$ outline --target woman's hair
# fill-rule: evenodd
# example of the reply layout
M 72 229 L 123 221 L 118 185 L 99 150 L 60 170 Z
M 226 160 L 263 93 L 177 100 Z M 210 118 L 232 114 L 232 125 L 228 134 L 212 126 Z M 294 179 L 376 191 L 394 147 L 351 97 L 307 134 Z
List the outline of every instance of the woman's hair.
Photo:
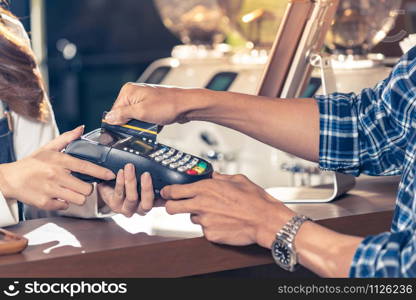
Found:
M 49 109 L 47 104 L 42 80 L 39 72 L 37 66 L 33 52 L 27 42 L 23 37 L 16 35 L 5 23 L 4 17 L 16 18 L 5 7 L 8 1 L 0 0 L 0 100 L 8 104 L 11 110 L 23 116 L 40 121 L 45 122 L 48 118 Z

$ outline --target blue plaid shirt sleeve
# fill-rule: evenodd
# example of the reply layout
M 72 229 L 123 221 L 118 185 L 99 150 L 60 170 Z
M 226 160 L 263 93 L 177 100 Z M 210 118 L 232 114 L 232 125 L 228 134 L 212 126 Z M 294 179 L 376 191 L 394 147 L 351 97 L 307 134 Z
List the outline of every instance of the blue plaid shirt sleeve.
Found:
M 398 195 L 395 216 L 393 220 L 391 232 L 387 232 L 377 235 L 366 237 L 357 249 L 352 262 L 350 272 L 350 277 L 416 277 L 416 200 L 415 196 L 416 182 L 415 167 L 416 139 L 414 135 L 416 126 L 416 47 L 404 55 L 389 77 L 374 88 L 364 90 L 359 94 L 347 94 L 337 93 L 327 96 L 318 96 L 317 100 L 320 112 L 320 165 L 322 169 L 352 174 L 356 176 L 362 173 L 373 175 L 394 175 L 403 174 Z
M 396 66 L 389 77 L 380 83 L 374 88 L 365 89 L 359 94 L 349 94 L 337 93 L 326 96 L 316 96 L 320 112 L 320 167 L 325 170 L 332 170 L 351 174 L 357 176 L 361 173 L 372 175 L 396 175 L 401 173 L 407 145 L 414 121 L 416 94 L 416 48 L 405 55 Z
M 387 232 L 365 238 L 358 248 L 354 256 L 350 271 L 350 277 L 387 277 L 391 278 L 396 277 L 405 277 L 416 278 L 416 238 L 414 229 L 411 229 L 393 233 Z

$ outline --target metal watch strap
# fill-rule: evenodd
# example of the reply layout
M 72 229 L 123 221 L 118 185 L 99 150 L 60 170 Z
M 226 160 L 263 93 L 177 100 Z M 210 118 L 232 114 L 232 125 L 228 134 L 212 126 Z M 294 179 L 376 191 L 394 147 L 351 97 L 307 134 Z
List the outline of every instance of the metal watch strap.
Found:
M 276 239 L 274 243 L 277 243 L 277 241 L 280 241 L 287 245 L 292 251 L 293 255 L 292 260 L 294 264 L 286 266 L 279 264 L 282 268 L 292 272 L 296 270 L 299 265 L 297 255 L 296 248 L 294 244 L 294 240 L 298 231 L 304 222 L 308 221 L 312 221 L 310 218 L 303 215 L 296 215 L 284 225 L 282 229 L 276 234 Z M 272 251 L 274 251 L 273 246 L 272 247 Z
M 293 243 L 295 237 L 297 232 L 302 224 L 307 221 L 312 221 L 309 217 L 302 215 L 295 215 L 291 220 L 287 222 L 281 230 L 277 233 L 277 237 L 285 240 L 290 243 Z

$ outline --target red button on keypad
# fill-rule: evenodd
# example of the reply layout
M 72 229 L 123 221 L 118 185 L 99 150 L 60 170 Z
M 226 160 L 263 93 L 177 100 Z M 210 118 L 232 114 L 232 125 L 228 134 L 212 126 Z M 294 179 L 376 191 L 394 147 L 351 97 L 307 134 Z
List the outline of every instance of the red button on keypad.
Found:
M 198 172 L 192 169 L 191 169 L 187 171 L 187 174 L 192 175 L 197 175 L 198 173 Z

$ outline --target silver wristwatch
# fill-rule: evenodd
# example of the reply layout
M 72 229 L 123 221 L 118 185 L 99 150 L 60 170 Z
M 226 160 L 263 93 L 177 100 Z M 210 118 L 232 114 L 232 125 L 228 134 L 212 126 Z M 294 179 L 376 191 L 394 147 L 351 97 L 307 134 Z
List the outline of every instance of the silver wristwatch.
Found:
M 276 238 L 271 247 L 272 255 L 275 261 L 279 266 L 288 271 L 292 272 L 296 270 L 298 266 L 298 259 L 296 250 L 294 244 L 294 240 L 298 231 L 303 223 L 307 221 L 312 221 L 311 219 L 303 215 L 296 215 L 276 234 Z

